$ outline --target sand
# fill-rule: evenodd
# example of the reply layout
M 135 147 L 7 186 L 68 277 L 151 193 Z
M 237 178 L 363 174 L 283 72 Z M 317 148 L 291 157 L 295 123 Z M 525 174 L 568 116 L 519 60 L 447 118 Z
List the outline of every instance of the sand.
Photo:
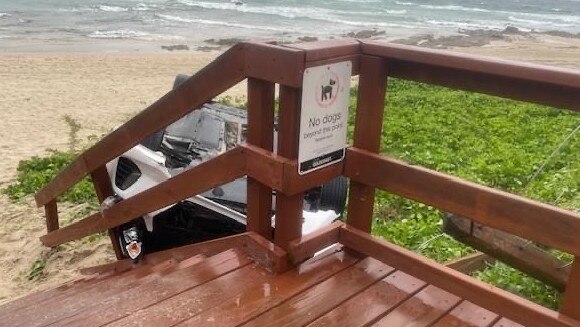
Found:
M 0 55 L 0 155 L 0 188 L 4 188 L 15 180 L 18 161 L 45 154 L 47 149 L 68 150 L 70 129 L 64 118 L 67 114 L 82 125 L 78 138 L 85 142 L 90 135 L 102 135 L 124 122 L 163 95 L 171 88 L 175 75 L 179 73 L 191 74 L 204 66 L 217 56 L 218 52 L 188 53 L 111 54 L 64 53 L 60 54 L 33 53 Z M 11 203 L 3 193 L 0 197 L 0 205 L 3 209 L 0 216 L 0 303 L 35 290 L 49 288 L 78 276 L 77 268 L 95 265 L 113 260 L 112 251 L 107 237 L 91 244 L 85 241 L 72 242 L 59 251 L 50 251 L 41 245 L 38 238 L 45 233 L 43 210 L 36 207 L 31 196 L 21 203 Z M 45 272 L 39 280 L 29 281 L 27 277 L 35 261 L 47 257 Z M 241 94 L 244 89 L 243 84 L 227 92 L 234 96 Z M 66 218 L 74 208 L 64 208 L 61 212 L 61 217 Z
M 48 148 L 65 150 L 69 147 L 69 127 L 64 119 L 67 114 L 82 125 L 78 138 L 85 141 L 89 135 L 103 135 L 125 121 L 167 92 L 172 85 L 174 76 L 179 73 L 193 73 L 215 58 L 218 52 L 187 52 L 175 53 L 38 53 L 0 54 L 0 155 L 0 189 L 15 181 L 18 162 L 36 155 L 43 155 Z M 96 241 L 82 240 L 67 244 L 58 251 L 45 249 L 37 238 L 45 233 L 43 211 L 35 207 L 32 197 L 14 205 L 5 195 L 0 195 L 0 205 L 3 209 L 0 215 L 0 304 L 34 291 L 50 288 L 79 276 L 78 269 L 114 260 L 108 238 L 102 238 Z M 495 41 L 482 47 L 456 48 L 459 51 L 560 66 L 580 68 L 580 40 L 549 36 L 515 36 L 509 40 Z M 36 260 L 46 258 L 46 268 L 40 277 L 31 281 L 27 278 Z M 63 217 L 82 208 L 64 205 L 61 211 Z M 241 84 L 228 93 L 235 96 L 244 94 L 245 86 Z

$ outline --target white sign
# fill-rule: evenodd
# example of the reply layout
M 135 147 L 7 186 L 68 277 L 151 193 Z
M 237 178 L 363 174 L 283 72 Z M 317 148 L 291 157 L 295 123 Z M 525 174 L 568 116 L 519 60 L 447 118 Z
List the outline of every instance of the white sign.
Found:
M 347 132 L 349 96 L 352 67 L 351 61 L 309 68 L 304 71 L 303 80 L 298 161 L 298 173 L 302 175 L 312 171 L 342 160 L 344 156 Z

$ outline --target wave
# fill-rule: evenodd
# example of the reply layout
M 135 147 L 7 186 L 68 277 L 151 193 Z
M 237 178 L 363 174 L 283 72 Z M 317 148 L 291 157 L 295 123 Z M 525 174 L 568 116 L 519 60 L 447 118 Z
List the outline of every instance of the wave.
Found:
M 151 11 L 155 10 L 164 9 L 164 7 L 159 5 L 153 4 L 138 3 L 131 7 L 125 7 L 102 4 L 101 5 L 85 6 L 81 6 L 70 8 L 60 8 L 56 10 L 63 12 L 106 12 L 115 13 L 135 11 Z
M 546 20 L 550 20 L 554 21 L 555 20 L 564 22 L 569 23 L 573 23 L 580 24 L 580 16 L 563 15 L 551 14 L 527 13 L 505 12 L 509 14 L 521 16 L 530 17 Z M 545 21 L 544 24 L 546 23 Z
M 178 0 L 180 4 L 192 7 L 196 7 L 205 9 L 224 10 L 228 10 L 248 13 L 272 15 L 293 19 L 300 18 L 307 18 L 317 20 L 328 20 L 328 16 L 339 15 L 346 15 L 350 16 L 355 15 L 378 16 L 384 13 L 391 14 L 406 14 L 405 10 L 370 11 L 348 11 L 329 9 L 324 8 L 275 6 L 262 7 L 250 6 L 246 4 L 241 5 L 237 5 L 234 3 L 218 3 L 201 1 L 183 0 Z
M 337 0 L 341 2 L 358 3 L 375 3 L 382 2 L 379 0 Z
M 0 18 L 5 17 L 11 17 L 12 15 L 8 13 L 0 12 Z
M 539 20 L 527 19 L 519 18 L 514 16 L 510 16 L 509 19 L 511 21 L 527 24 L 539 27 L 544 30 L 546 29 L 553 28 L 566 28 L 575 27 L 576 25 L 577 24 L 569 23 L 568 24 L 564 23 L 547 22 L 543 20 Z
M 164 20 L 177 22 L 190 23 L 195 23 L 207 25 L 214 25 L 238 28 L 260 30 L 280 32 L 295 32 L 298 30 L 292 29 L 287 29 L 267 26 L 253 25 L 247 24 L 226 22 L 222 21 L 218 21 L 202 19 L 194 19 L 184 18 L 177 16 L 168 15 L 162 14 L 155 14 L 155 16 Z
M 482 23 L 468 22 L 446 21 L 430 20 L 426 20 L 423 22 L 433 25 L 456 28 L 465 29 L 501 29 L 505 28 L 504 24 L 497 23 L 493 25 L 491 21 L 480 22 Z
M 385 10 L 382 12 L 389 14 L 398 15 L 402 15 L 407 14 L 407 10 Z
M 105 39 L 134 39 L 147 41 L 158 40 L 183 40 L 185 37 L 175 35 L 157 34 L 153 34 L 141 31 L 122 29 L 118 30 L 98 30 L 91 33 L 85 36 L 90 38 Z
M 403 24 L 396 23 L 374 22 L 369 22 L 353 21 L 338 19 L 334 19 L 332 20 L 327 20 L 329 21 L 351 26 L 367 27 L 371 27 L 394 28 L 399 28 L 416 29 L 417 27 L 418 26 Z
M 460 11 L 500 14 L 509 15 L 506 18 L 516 17 L 513 21 L 518 21 L 525 22 L 523 18 L 518 18 L 516 16 L 521 16 L 537 18 L 539 20 L 532 23 L 537 23 L 541 20 L 562 21 L 560 22 L 580 24 L 580 15 L 568 15 L 556 14 L 562 9 L 556 8 L 552 9 L 553 14 L 519 12 L 502 10 L 492 10 L 475 7 L 469 7 L 454 5 L 431 5 L 417 4 L 412 2 L 396 1 L 396 5 L 411 6 L 417 6 L 421 8 L 435 10 Z M 561 25 L 565 27 L 569 25 Z
M 154 16 L 165 20 L 186 23 L 196 23 L 208 25 L 215 25 L 240 28 L 249 29 L 256 29 L 268 31 L 283 32 L 301 32 L 300 30 L 295 28 L 293 29 L 254 25 L 245 24 L 211 20 L 191 18 L 186 18 L 163 14 L 157 14 Z M 322 16 L 315 19 L 340 24 L 351 26 L 366 27 L 399 28 L 404 28 L 413 29 L 417 28 L 416 26 L 396 23 L 376 22 L 368 22 L 356 21 L 340 19 L 335 17 Z M 315 31 L 307 31 L 311 33 L 319 34 Z
M 435 5 L 420 5 L 419 7 L 427 9 L 439 10 L 458 11 L 479 12 L 484 12 L 488 13 L 493 11 L 486 9 L 474 7 L 468 7 L 452 5 L 439 6 Z
M 95 8 L 101 11 L 110 12 L 124 12 L 129 11 L 129 8 L 121 7 L 117 6 L 105 5 L 97 5 Z
M 137 4 L 131 8 L 131 10 L 138 11 L 146 11 L 157 10 L 162 8 L 164 7 L 155 4 L 151 4 L 139 3 Z
M 118 30 L 110 30 L 104 31 L 98 30 L 86 35 L 91 38 L 112 39 L 130 39 L 141 38 L 150 36 L 150 34 L 146 32 L 130 30 L 122 29 Z

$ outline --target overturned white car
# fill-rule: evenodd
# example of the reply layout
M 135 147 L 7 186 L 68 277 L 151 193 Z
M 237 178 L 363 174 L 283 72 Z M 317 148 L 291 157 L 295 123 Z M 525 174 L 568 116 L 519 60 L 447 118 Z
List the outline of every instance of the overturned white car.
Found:
M 212 102 L 206 104 L 155 134 L 146 139 L 141 143 L 107 164 L 107 168 L 116 196 L 105 201 L 110 203 L 128 198 L 162 182 L 202 162 L 210 159 L 240 144 L 245 142 L 247 127 L 246 111 Z M 150 213 L 140 218 L 118 227 L 119 241 L 124 254 L 137 261 L 143 253 L 153 252 L 177 246 L 199 242 L 244 232 L 246 223 L 247 181 L 245 177 L 236 180 L 170 206 Z M 347 189 L 347 180 L 343 177 L 338 177 L 328 183 L 307 191 L 304 196 L 304 204 L 302 233 L 306 234 L 331 223 L 341 217 L 345 205 Z M 178 75 L 175 81 L 174 88 L 186 79 L 186 75 Z M 273 201 L 272 218 L 275 214 L 275 201 Z

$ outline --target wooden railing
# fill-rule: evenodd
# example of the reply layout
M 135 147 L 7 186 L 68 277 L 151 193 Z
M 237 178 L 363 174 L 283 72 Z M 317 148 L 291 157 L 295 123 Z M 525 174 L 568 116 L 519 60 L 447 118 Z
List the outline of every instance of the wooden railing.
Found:
M 229 50 L 178 88 L 165 96 L 84 153 L 35 196 L 38 205 L 46 209 L 48 234 L 42 238 L 43 244 L 52 246 L 110 228 L 243 175 L 248 175 L 248 230 L 268 238 L 271 234 L 270 216 L 272 189 L 276 190 L 276 228 L 273 242 L 287 251 L 294 262 L 299 262 L 323 246 L 337 241 L 356 250 L 403 269 L 435 285 L 516 321 L 530 325 L 553 326 L 575 326 L 580 319 L 580 214 L 473 183 L 454 177 L 379 155 L 380 141 L 387 88 L 387 77 L 394 77 L 580 111 L 580 72 L 406 46 L 353 40 L 343 40 L 285 46 L 251 43 L 242 43 Z M 533 304 L 506 292 L 474 280 L 405 250 L 370 237 L 375 188 L 385 190 L 466 217 L 483 224 L 574 254 L 576 258 L 569 280 L 560 314 Z M 248 78 L 248 144 L 230 151 L 129 199 L 124 200 L 101 213 L 96 213 L 80 221 L 59 229 L 56 198 L 87 175 L 92 175 L 100 200 L 112 192 L 104 165 L 156 131 L 168 125 L 245 78 Z M 352 61 L 353 75 L 360 75 L 353 145 L 347 149 L 346 160 L 305 175 L 298 175 L 297 160 L 302 74 L 306 68 L 346 60 Z M 301 237 L 303 191 L 340 175 L 351 179 L 346 226 L 333 225 L 313 235 Z M 280 84 L 279 127 L 277 153 L 272 153 L 275 85 Z

